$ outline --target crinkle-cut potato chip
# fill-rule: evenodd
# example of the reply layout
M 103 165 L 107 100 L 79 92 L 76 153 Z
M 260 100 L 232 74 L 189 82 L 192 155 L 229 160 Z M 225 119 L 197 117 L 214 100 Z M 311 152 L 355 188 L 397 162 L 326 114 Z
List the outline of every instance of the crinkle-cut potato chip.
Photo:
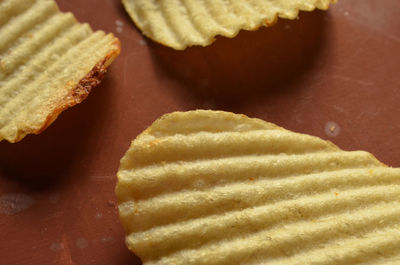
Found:
M 126 241 L 128 248 L 141 258 L 144 265 L 191 264 L 199 265 L 242 264 L 397 264 L 400 259 L 400 169 L 386 167 L 369 153 L 361 151 L 343 151 L 330 142 L 311 136 L 292 132 L 261 120 L 225 112 L 198 110 L 168 114 L 156 121 L 133 141 L 129 149 L 121 161 L 116 189 L 120 218 L 127 232 Z
M 60 12 L 54 0 L 2 0 L 0 4 L 0 140 L 5 139 L 11 142 L 19 141 L 28 134 L 38 134 L 48 127 L 62 111 L 81 102 L 86 98 L 93 87 L 99 84 L 105 73 L 106 69 L 120 52 L 120 41 L 111 34 L 106 35 L 103 31 L 93 32 L 88 24 L 79 24 L 71 13 Z
M 189 46 L 197 45 L 206 46 L 212 43 L 217 35 L 220 35 L 231 38 L 237 35 L 240 30 L 255 30 L 262 26 L 266 26 L 273 25 L 278 18 L 294 19 L 298 17 L 299 10 L 306 11 L 311 11 L 317 8 L 323 10 L 328 9 L 330 4 L 337 0 L 122 0 L 124 7 L 139 29 L 147 36 L 155 41 L 178 50 L 182 50 Z

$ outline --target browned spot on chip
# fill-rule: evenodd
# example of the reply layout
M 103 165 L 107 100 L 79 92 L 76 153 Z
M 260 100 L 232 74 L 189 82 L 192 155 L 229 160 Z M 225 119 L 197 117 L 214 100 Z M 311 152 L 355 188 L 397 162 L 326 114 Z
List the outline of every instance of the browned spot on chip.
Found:
M 115 43 L 115 50 L 113 51 L 105 58 L 100 62 L 96 64 L 92 70 L 81 80 L 75 88 L 71 90 L 71 93 L 59 102 L 54 110 L 54 112 L 49 115 L 43 127 L 36 131 L 32 131 L 31 133 L 38 134 L 44 131 L 53 121 L 57 119 L 58 115 L 65 110 L 73 106 L 82 102 L 89 94 L 94 87 L 100 84 L 105 75 L 107 71 L 106 65 L 110 65 L 110 61 L 120 54 L 120 42 L 117 40 Z

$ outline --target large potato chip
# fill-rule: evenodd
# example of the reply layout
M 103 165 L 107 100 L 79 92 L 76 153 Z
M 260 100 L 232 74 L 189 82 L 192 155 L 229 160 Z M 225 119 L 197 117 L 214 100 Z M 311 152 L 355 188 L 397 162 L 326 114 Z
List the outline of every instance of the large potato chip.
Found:
M 213 265 L 220 264 L 397 264 L 393 261 L 400 261 L 400 169 L 388 168 L 365 151 L 346 152 L 331 143 L 312 136 L 292 132 L 261 120 L 219 111 L 191 111 L 166 114 L 136 138 L 121 161 L 116 189 L 119 202 L 120 218 L 127 232 L 126 241 L 127 247 L 141 258 L 144 265 L 179 264 Z
M 19 141 L 26 135 L 31 133 L 38 134 L 50 125 L 62 111 L 80 102 L 86 98 L 92 88 L 100 83 L 107 68 L 120 51 L 120 41 L 111 34 L 106 35 L 103 31 L 93 32 L 88 24 L 79 24 L 71 13 L 61 13 L 53 0 L 2 0 L 0 4 L 0 140 L 5 139 L 11 142 Z
M 311 11 L 316 8 L 324 10 L 328 9 L 331 2 L 335 2 L 335 0 L 230 0 L 185 0 L 181 1 L 177 0 L 122 0 L 125 8 L 137 26 L 144 34 L 157 42 L 178 50 L 182 50 L 189 46 L 197 45 L 206 46 L 212 43 L 217 35 L 233 38 L 241 29 L 250 30 L 255 30 L 262 26 L 268 26 L 274 24 L 277 18 L 295 19 L 298 15 L 299 10 L 307 11 Z

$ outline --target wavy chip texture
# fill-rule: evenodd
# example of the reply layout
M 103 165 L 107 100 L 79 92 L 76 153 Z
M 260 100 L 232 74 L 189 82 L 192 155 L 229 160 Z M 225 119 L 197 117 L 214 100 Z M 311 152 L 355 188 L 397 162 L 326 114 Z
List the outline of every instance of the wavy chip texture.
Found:
M 307 11 L 311 11 L 316 8 L 324 10 L 328 9 L 331 2 L 335 2 L 335 0 L 122 0 L 125 8 L 137 26 L 147 36 L 155 41 L 178 50 L 182 50 L 189 46 L 197 45 L 206 46 L 212 43 L 217 35 L 233 38 L 241 29 L 248 30 L 255 30 L 262 26 L 268 26 L 273 24 L 278 17 L 289 19 L 296 19 L 300 10 Z
M 374 158 L 371 154 L 361 151 L 347 152 L 320 138 L 288 131 L 270 123 L 240 115 L 216 111 L 191 111 L 174 113 L 163 116 L 135 139 L 121 161 L 116 189 L 120 218 L 127 232 L 126 241 L 128 248 L 141 258 L 144 265 L 194 264 L 198 265 L 243 264 L 397 264 L 400 259 L 400 170 L 387 167 Z
M 19 141 L 28 134 L 38 134 L 50 125 L 62 111 L 80 102 L 85 99 L 93 87 L 99 84 L 108 66 L 119 53 L 120 47 L 119 41 L 111 34 L 106 35 L 103 31 L 93 32 L 88 24 L 79 24 L 71 13 L 60 12 L 54 0 L 1 0 L 0 5 L 0 140 L 5 139 L 11 142 Z

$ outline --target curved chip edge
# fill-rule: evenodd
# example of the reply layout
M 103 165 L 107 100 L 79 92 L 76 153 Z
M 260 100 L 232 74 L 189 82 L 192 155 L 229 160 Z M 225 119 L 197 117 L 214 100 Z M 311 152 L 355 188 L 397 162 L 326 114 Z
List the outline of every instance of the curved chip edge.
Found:
M 233 38 L 237 36 L 241 31 L 256 31 L 262 27 L 269 27 L 275 25 L 279 18 L 293 20 L 299 16 L 300 11 L 307 12 L 311 12 L 317 9 L 322 10 L 328 10 L 331 4 L 335 4 L 338 0 L 322 0 L 316 1 L 314 8 L 310 9 L 303 9 L 299 6 L 295 8 L 295 12 L 290 16 L 277 12 L 272 19 L 264 19 L 256 25 L 251 29 L 245 29 L 242 27 L 240 27 L 231 34 L 214 34 L 210 35 L 208 39 L 201 43 L 175 43 L 164 41 L 160 39 L 155 38 L 152 34 L 144 30 L 139 26 L 140 24 L 134 12 L 127 2 L 127 0 L 121 0 L 125 10 L 136 26 L 142 34 L 156 43 L 180 51 L 182 51 L 189 47 L 198 46 L 205 47 L 210 45 L 216 41 L 216 37 L 220 36 L 222 37 Z
M 20 141 L 29 134 L 40 134 L 50 126 L 58 117 L 63 111 L 80 103 L 87 98 L 93 88 L 100 84 L 109 66 L 120 53 L 121 49 L 121 45 L 120 40 L 110 33 L 114 40 L 111 45 L 112 47 L 105 57 L 98 62 L 75 86 L 71 86 L 69 94 L 55 103 L 53 103 L 48 107 L 52 110 L 47 116 L 43 124 L 38 128 L 32 128 L 28 127 L 19 129 L 13 138 L 9 138 L 0 136 L 0 141 L 5 140 L 11 143 L 15 143 Z

